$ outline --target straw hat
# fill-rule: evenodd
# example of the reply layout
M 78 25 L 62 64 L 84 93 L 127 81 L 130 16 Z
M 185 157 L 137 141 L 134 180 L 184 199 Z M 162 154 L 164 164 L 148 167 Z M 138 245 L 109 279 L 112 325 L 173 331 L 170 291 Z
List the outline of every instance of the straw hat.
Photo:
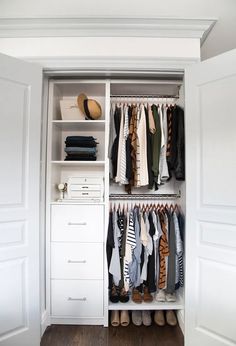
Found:
M 92 120 L 96 120 L 101 117 L 102 110 L 100 105 L 97 101 L 92 99 L 88 99 L 86 95 L 82 93 L 77 97 L 77 103 L 80 110 L 88 119 Z

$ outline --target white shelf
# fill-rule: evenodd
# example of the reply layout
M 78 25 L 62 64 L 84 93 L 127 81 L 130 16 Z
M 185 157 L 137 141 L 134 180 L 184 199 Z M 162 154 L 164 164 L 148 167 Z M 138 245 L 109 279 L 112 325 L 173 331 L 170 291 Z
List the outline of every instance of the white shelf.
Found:
M 70 166 L 74 166 L 72 167 L 81 166 L 103 166 L 105 165 L 105 161 L 51 161 L 52 164 L 56 165 L 65 166 L 63 167 Z
M 109 310 L 183 310 L 184 308 L 184 304 L 183 299 L 179 296 L 177 296 L 176 301 L 177 302 L 157 302 L 154 298 L 153 302 L 149 303 L 142 302 L 141 304 L 135 303 L 132 301 L 131 296 L 129 302 L 125 303 L 117 302 L 119 303 L 111 303 L 109 300 Z
M 62 202 L 54 201 L 49 204 L 54 205 L 105 205 L 105 202 L 90 202 L 87 200 L 85 201 L 76 201 L 72 202 L 64 201 Z
M 104 131 L 105 127 L 105 120 L 54 120 L 53 119 L 52 124 L 56 126 L 62 130 L 71 131 L 75 130 L 86 131 Z

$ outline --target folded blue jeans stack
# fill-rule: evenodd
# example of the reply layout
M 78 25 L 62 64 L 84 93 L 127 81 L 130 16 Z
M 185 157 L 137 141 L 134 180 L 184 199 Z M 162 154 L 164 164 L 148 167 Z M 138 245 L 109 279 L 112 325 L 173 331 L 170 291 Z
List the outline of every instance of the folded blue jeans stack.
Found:
M 96 155 L 97 153 L 97 144 L 96 139 L 92 136 L 67 136 L 69 137 L 66 137 L 65 145 L 66 143 L 65 151 L 67 155 L 65 159 L 65 161 L 96 161 L 97 157 Z

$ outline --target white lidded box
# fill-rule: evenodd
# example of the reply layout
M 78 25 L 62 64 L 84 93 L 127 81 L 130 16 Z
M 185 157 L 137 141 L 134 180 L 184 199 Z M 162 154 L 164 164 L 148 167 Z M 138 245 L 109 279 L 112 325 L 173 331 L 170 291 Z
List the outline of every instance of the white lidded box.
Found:
M 71 98 L 69 99 L 64 99 L 60 100 L 60 102 L 61 116 L 62 120 L 85 120 L 85 116 L 84 115 L 80 110 L 77 104 L 77 99 L 75 98 Z
M 68 179 L 67 188 L 67 196 L 69 200 L 84 200 L 97 201 L 101 202 L 103 201 L 104 193 L 104 185 L 103 178 L 101 177 L 71 177 Z

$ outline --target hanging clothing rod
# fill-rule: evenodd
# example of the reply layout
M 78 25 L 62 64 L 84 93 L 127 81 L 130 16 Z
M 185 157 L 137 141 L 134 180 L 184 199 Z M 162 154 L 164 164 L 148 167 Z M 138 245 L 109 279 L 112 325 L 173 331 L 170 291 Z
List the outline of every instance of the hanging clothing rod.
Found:
M 124 95 L 118 94 L 120 95 L 110 95 L 110 98 L 171 98 L 171 99 L 175 98 L 179 98 L 179 95 L 161 95 L 163 94 L 157 95 Z
M 109 197 L 110 200 L 150 200 L 169 199 L 177 199 L 181 197 L 181 193 L 179 190 L 179 193 L 173 194 L 110 194 Z

